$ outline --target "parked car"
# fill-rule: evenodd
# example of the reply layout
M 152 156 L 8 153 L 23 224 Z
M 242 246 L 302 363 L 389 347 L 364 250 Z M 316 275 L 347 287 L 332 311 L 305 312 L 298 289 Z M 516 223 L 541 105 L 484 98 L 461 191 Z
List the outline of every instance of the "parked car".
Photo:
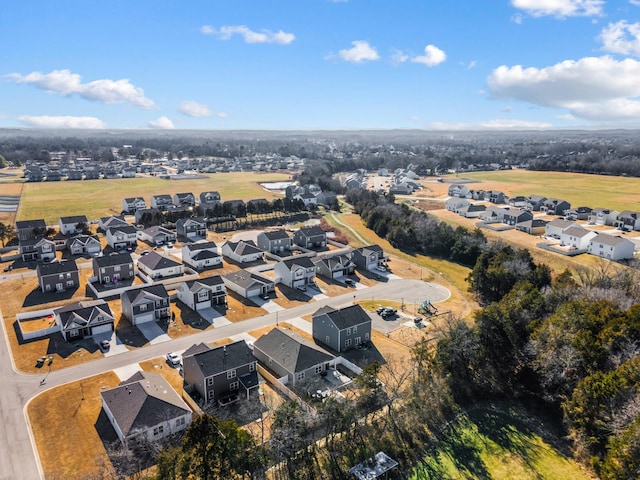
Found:
M 174 352 L 170 352 L 166 354 L 166 358 L 168 363 L 173 366 L 177 366 L 180 365 L 181 361 L 180 356 Z
M 349 286 L 353 286 L 354 285 L 354 281 L 350 279 L 345 279 L 345 284 Z
M 102 351 L 108 351 L 110 348 L 110 344 L 109 340 L 101 340 L 99 343 L 99 345 Z
M 8 272 L 12 270 L 13 268 L 12 264 L 8 265 L 4 268 L 4 272 Z
M 382 265 L 378 265 L 377 267 L 376 265 L 376 268 L 378 271 L 385 272 L 387 271 L 387 268 L 386 267 Z

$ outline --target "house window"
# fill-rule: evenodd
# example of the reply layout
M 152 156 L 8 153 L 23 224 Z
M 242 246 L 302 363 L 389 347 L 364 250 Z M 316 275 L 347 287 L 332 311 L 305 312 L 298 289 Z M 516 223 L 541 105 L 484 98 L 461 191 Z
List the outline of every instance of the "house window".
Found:
M 346 333 L 347 335 L 351 335 L 351 328 L 347 328 Z
M 229 384 L 229 390 L 234 391 L 234 390 L 238 390 L 239 386 L 239 382 L 238 381 L 234 381 Z
M 330 342 L 330 336 L 327 335 L 325 338 L 326 343 Z
M 106 271 L 106 269 L 105 268 L 101 268 L 101 270 L 100 270 L 103 275 Z
M 114 266 L 114 271 L 120 271 L 120 267 L 121 266 L 118 265 Z
M 369 340 L 369 333 L 365 333 L 365 340 Z
M 305 373 L 303 372 L 299 372 L 297 373 L 296 374 L 296 380 L 303 380 L 305 377 Z
M 66 275 L 67 279 L 71 278 L 71 273 L 67 273 Z
M 72 280 L 68 280 L 66 283 L 67 286 L 69 287 L 74 286 L 74 281 Z
M 69 336 L 70 338 L 77 337 L 79 334 L 78 330 L 73 329 L 75 330 L 69 330 Z
M 249 366 L 249 372 L 253 372 L 255 369 L 255 365 L 254 363 L 250 363 Z
M 214 378 L 212 377 L 208 377 L 206 380 L 206 385 L 209 386 L 213 386 L 214 384 Z
M 156 436 L 163 434 L 164 428 L 161 424 L 160 426 L 154 427 L 153 431 L 153 435 Z
M 176 427 L 180 427 L 184 425 L 186 422 L 185 418 L 183 417 L 181 417 L 176 420 L 175 425 Z
M 354 326 L 353 328 L 353 332 L 354 334 L 357 333 L 357 326 Z
M 59 278 L 61 281 L 64 277 L 64 275 L 63 274 L 59 274 Z M 602 245 L 601 246 L 602 248 Z
M 347 347 L 351 346 L 352 341 L 351 339 L 347 339 L 345 342 L 345 347 Z
M 199 301 L 207 300 L 209 291 L 205 290 L 202 290 L 198 292 L 197 296 Z
M 322 373 L 323 369 L 322 365 L 317 365 L 315 368 L 315 373 L 318 374 Z
M 227 371 L 227 379 L 231 379 L 236 377 L 236 370 L 234 369 Z
M 140 311 L 146 311 L 147 309 L 147 304 L 143 304 L 139 306 Z

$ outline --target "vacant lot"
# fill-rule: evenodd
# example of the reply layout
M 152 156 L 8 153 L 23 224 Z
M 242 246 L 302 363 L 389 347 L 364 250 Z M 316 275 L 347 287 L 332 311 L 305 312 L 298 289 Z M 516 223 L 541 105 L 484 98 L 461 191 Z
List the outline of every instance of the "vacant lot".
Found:
M 142 196 L 149 204 L 151 195 L 191 192 L 198 197 L 201 192 L 214 190 L 219 192 L 223 200 L 265 198 L 271 200 L 278 195 L 264 189 L 258 184 L 265 182 L 285 181 L 289 179 L 288 175 L 281 173 L 266 173 L 235 172 L 205 175 L 205 178 L 184 180 L 165 180 L 154 177 L 123 179 L 30 183 L 25 183 L 17 216 L 17 220 L 44 218 L 47 224 L 55 224 L 61 216 L 86 215 L 89 220 L 121 213 L 123 198 L 134 196 Z

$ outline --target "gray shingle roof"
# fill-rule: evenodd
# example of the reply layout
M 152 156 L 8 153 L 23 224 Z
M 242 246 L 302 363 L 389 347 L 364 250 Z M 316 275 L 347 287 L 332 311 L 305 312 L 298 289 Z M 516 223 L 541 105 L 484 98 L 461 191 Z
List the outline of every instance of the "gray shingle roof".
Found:
M 205 377 L 214 375 L 252 363 L 256 361 L 250 349 L 244 340 L 241 340 L 236 342 L 197 353 L 187 356 L 183 355 L 183 364 L 186 369 L 188 364 L 200 370 Z
M 271 231 L 263 232 L 264 236 L 268 239 L 271 240 L 286 239 L 290 238 L 285 230 L 277 230 L 275 231 Z
M 94 259 L 98 267 L 103 267 L 127 264 L 133 263 L 130 253 L 120 253 L 116 255 L 110 255 L 98 257 Z
M 370 323 L 371 319 L 368 314 L 364 311 L 360 305 L 356 304 L 337 310 L 324 312 L 331 320 L 335 324 L 339 330 L 341 330 L 365 323 Z M 319 311 L 313 314 L 313 318 L 320 316 Z
M 191 243 L 185 245 L 188 250 L 192 252 L 195 251 L 209 249 L 217 249 L 215 242 L 209 241 L 205 242 L 201 242 Z
M 141 299 L 150 297 L 159 298 L 168 298 L 169 296 L 164 285 L 162 284 L 156 284 L 134 289 L 125 291 L 122 295 L 126 296 L 129 300 L 131 304 L 135 303 Z
M 262 336 L 254 342 L 254 349 L 259 349 L 275 361 L 281 365 L 289 372 L 293 373 L 303 371 L 322 363 L 332 361 L 335 357 L 314 344 L 310 342 L 303 337 L 291 331 L 274 328 L 268 333 Z
M 182 265 L 181 263 L 164 256 L 152 250 L 150 253 L 146 255 L 139 258 L 138 263 L 143 265 L 152 270 L 155 270 L 173 267 Z
M 115 320 L 108 304 L 102 300 L 88 302 L 80 302 L 65 306 L 54 310 L 54 314 L 58 315 L 64 330 L 71 328 L 81 328 L 112 322 Z
M 52 275 L 71 272 L 78 271 L 78 268 L 74 259 L 71 259 L 63 262 L 55 261 L 50 263 L 40 264 L 37 266 L 37 270 L 40 276 Z

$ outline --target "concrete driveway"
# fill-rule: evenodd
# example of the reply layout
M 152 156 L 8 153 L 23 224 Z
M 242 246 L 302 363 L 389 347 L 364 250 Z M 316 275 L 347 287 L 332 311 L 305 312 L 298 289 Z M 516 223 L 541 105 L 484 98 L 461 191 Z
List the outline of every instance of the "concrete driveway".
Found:
M 151 321 L 152 322 L 146 322 L 136 325 L 136 326 L 148 340 L 150 344 L 156 344 L 166 342 L 171 340 L 171 336 L 170 338 L 155 322 Z

